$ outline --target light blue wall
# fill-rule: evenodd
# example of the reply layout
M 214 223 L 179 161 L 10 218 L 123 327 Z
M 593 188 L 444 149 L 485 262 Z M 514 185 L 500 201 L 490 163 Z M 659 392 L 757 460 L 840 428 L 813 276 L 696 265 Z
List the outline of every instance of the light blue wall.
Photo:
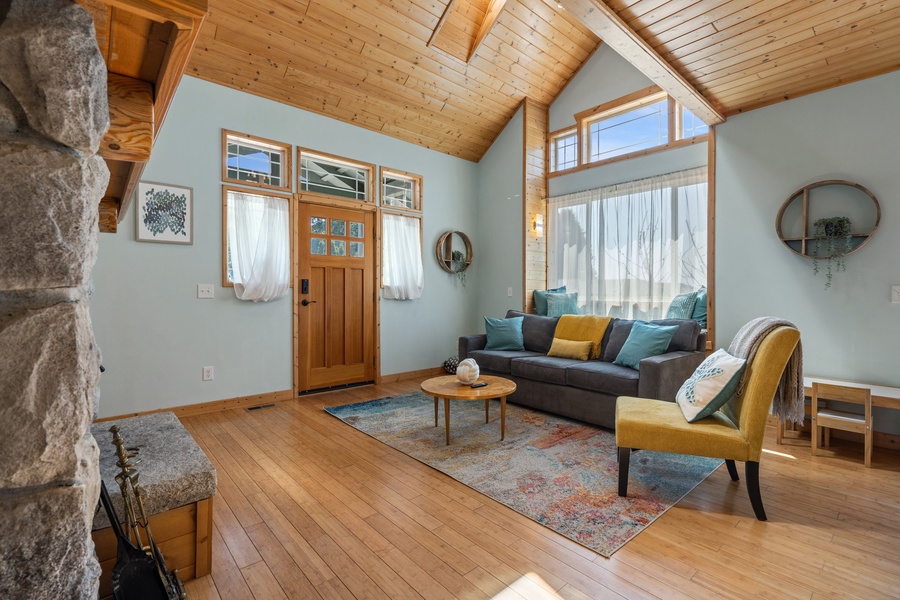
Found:
M 524 229 L 522 204 L 523 176 L 523 110 L 521 106 L 503 131 L 479 163 L 478 191 L 477 254 L 477 300 L 471 332 L 484 332 L 483 316 L 504 317 L 508 308 L 523 310 L 523 233 Z M 511 287 L 513 291 L 510 298 L 507 289 Z
M 290 298 L 258 304 L 237 301 L 230 288 L 221 288 L 221 129 L 226 128 L 419 174 L 424 177 L 424 233 L 425 291 L 422 299 L 408 302 L 381 300 L 381 373 L 389 374 L 437 366 L 455 352 L 457 336 L 470 330 L 476 287 L 461 288 L 454 277 L 440 270 L 432 254 L 438 235 L 448 229 L 475 231 L 478 165 L 364 129 L 192 78 L 183 78 L 142 179 L 192 187 L 194 195 L 194 243 L 190 247 L 134 241 L 134 213 L 132 208 L 116 234 L 103 234 L 94 279 L 92 318 L 107 371 L 102 377 L 101 417 L 289 389 L 292 385 L 292 319 Z M 196 299 L 197 283 L 214 283 L 215 299 Z M 215 367 L 214 381 L 201 382 L 201 366 Z
M 900 336 L 900 304 L 890 304 L 890 285 L 900 283 L 900 199 L 900 170 L 896 164 L 900 151 L 900 120 L 897 116 L 897 99 L 900 95 L 900 73 L 895 73 L 781 103 L 727 119 L 717 130 L 717 192 L 716 277 L 718 345 L 726 345 L 742 324 L 753 317 L 772 315 L 789 319 L 799 327 L 804 350 L 805 374 L 900 386 L 896 341 Z M 868 187 L 882 203 L 882 226 L 866 246 L 846 259 L 846 272 L 835 273 L 831 289 L 824 291 L 824 275 L 813 276 L 811 261 L 787 251 L 775 234 L 775 219 L 780 206 L 794 192 L 808 183 L 829 179 L 847 179 Z M 891 410 L 876 414 L 876 430 L 900 432 L 900 419 Z

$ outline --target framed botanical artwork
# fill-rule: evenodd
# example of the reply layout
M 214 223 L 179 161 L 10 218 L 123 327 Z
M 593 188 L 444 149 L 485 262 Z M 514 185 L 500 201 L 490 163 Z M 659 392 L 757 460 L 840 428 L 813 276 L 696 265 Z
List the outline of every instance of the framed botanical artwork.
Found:
M 192 244 L 192 188 L 154 182 L 141 181 L 138 185 L 136 208 L 136 241 L 184 244 Z

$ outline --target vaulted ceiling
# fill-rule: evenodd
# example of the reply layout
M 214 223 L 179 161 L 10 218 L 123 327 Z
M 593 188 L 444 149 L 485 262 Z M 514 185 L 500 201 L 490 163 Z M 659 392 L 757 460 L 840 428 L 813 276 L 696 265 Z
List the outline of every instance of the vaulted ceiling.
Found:
M 557 0 L 209 0 L 209 13 L 186 73 L 348 122 L 469 160 L 479 160 L 526 96 L 543 104 L 551 103 L 603 40 L 679 100 L 713 120 L 900 68 L 900 2 L 854 0 Z

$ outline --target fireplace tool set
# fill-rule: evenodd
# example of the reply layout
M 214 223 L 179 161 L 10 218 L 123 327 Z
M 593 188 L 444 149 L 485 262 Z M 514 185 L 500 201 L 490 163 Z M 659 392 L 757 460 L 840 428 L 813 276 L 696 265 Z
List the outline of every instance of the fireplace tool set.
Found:
M 116 600 L 185 600 L 187 596 L 176 570 L 168 571 L 163 555 L 153 538 L 144 508 L 141 488 L 138 483 L 139 475 L 135 468 L 141 460 L 138 456 L 138 448 L 126 448 L 118 427 L 114 426 L 109 429 L 113 436 L 113 443 L 116 447 L 117 465 L 121 470 L 115 477 L 123 498 L 125 509 L 124 533 L 111 501 L 105 483 L 101 483 L 101 501 L 106 510 L 117 540 L 117 559 L 112 572 L 112 586 Z

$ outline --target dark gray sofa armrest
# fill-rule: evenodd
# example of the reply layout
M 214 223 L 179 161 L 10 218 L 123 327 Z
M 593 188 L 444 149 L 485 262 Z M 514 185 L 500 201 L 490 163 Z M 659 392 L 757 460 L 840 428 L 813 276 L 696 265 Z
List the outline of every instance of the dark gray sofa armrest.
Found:
M 466 359 L 469 353 L 476 350 L 483 350 L 486 346 L 486 334 L 476 334 L 478 335 L 460 336 L 458 344 L 458 355 L 460 361 Z
M 638 396 L 642 397 L 668 401 L 674 401 L 677 393 L 682 384 L 689 378 L 704 359 L 706 354 L 702 352 L 676 351 L 640 360 L 640 375 L 638 389 Z

